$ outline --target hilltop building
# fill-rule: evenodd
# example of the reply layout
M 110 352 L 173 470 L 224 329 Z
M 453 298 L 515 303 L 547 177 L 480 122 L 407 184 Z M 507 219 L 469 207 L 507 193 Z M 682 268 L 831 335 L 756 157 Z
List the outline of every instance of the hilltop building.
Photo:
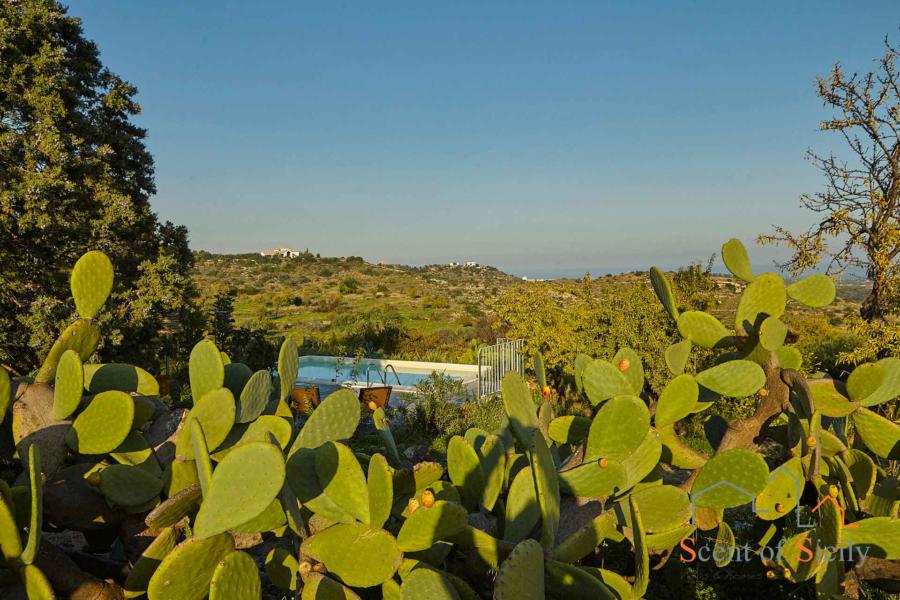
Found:
M 300 256 L 301 252 L 300 250 L 289 248 L 277 248 L 271 250 L 261 251 L 260 255 L 264 257 L 296 258 Z

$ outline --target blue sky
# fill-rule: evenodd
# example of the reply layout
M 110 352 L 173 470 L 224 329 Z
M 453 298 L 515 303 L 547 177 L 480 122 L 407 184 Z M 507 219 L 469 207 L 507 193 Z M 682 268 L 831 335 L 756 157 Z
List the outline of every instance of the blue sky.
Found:
M 677 265 L 710 256 L 730 236 L 748 242 L 775 222 L 800 229 L 814 218 L 797 203 L 800 193 L 820 189 L 822 179 L 804 159 L 805 149 L 839 148 L 833 135 L 817 132 L 817 123 L 825 114 L 814 93 L 814 79 L 840 60 L 848 70 L 867 70 L 881 53 L 884 34 L 896 35 L 900 14 L 895 1 L 857 3 L 845 2 L 340 2 L 109 2 L 82 0 L 69 3 L 71 13 L 83 18 L 87 35 L 98 43 L 104 64 L 139 87 L 149 147 L 155 158 L 158 193 L 152 204 L 160 217 L 189 226 L 193 248 L 236 253 L 286 244 L 322 253 L 413 264 L 475 259 L 520 275 L 541 276 Z M 755 260 L 764 264 L 778 251 L 750 248 Z

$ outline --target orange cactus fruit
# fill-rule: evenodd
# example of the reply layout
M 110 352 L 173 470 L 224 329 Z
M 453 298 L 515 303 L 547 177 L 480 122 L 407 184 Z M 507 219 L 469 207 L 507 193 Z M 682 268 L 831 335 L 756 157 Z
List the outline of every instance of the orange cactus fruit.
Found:
M 427 489 L 422 492 L 421 498 L 421 504 L 426 508 L 430 508 L 434 505 L 436 500 L 434 494 L 431 490 Z
M 603 468 L 607 468 L 609 464 L 607 459 L 605 458 L 600 458 L 597 463 L 599 467 Z
M 620 371 L 624 371 L 630 368 L 631 362 L 627 359 L 623 359 L 618 363 L 618 368 Z

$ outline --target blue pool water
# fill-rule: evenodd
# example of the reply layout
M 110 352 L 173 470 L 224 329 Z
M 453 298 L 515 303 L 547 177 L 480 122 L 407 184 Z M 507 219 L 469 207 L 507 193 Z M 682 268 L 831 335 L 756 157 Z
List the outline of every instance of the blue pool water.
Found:
M 405 371 L 401 368 L 396 368 L 396 378 L 393 370 L 388 368 L 386 374 L 382 368 L 365 364 L 354 366 L 352 362 L 348 363 L 341 363 L 336 359 L 302 357 L 297 377 L 298 381 L 310 380 L 331 381 L 336 383 L 355 382 L 366 383 L 366 370 L 369 369 L 369 382 L 374 385 L 381 384 L 383 380 L 389 385 L 407 387 L 415 387 L 421 380 L 429 378 L 430 372 L 414 371 Z M 462 376 L 451 373 L 446 373 L 452 378 L 462 380 Z

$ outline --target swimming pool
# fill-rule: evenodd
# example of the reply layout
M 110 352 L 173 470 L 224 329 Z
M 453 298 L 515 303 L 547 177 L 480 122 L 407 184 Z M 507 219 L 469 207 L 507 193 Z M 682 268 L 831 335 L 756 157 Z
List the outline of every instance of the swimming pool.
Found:
M 358 361 L 352 357 L 300 356 L 297 383 L 332 384 L 354 387 L 364 387 L 368 384 L 373 385 L 391 385 L 401 391 L 412 391 L 419 382 L 429 377 L 431 373 L 438 372 L 459 380 L 467 387 L 477 382 L 478 369 L 477 365 L 374 359 L 362 359 Z

